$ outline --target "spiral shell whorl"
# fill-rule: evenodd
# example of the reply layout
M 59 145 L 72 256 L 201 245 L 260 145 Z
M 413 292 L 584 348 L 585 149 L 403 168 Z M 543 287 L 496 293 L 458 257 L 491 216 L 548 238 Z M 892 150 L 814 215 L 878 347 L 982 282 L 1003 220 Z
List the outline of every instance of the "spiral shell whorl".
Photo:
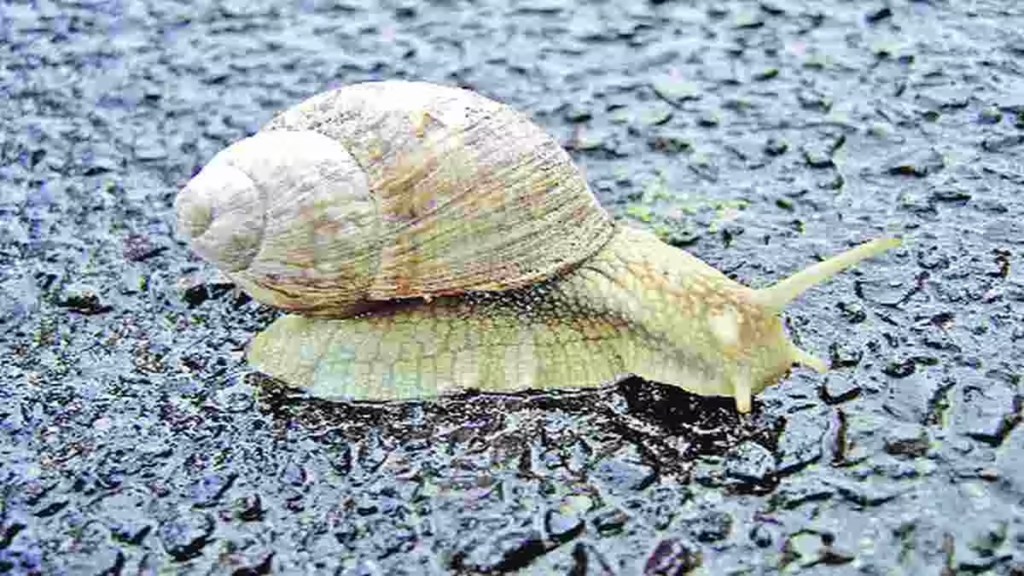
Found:
M 421 83 L 392 81 L 352 85 L 313 97 L 278 116 L 259 133 L 222 150 L 182 191 L 176 203 L 180 227 L 198 253 L 217 265 L 256 298 L 271 305 L 309 315 L 347 316 L 368 302 L 518 288 L 546 279 L 587 259 L 607 243 L 615 229 L 568 155 L 548 134 L 514 110 L 470 91 Z
M 236 143 L 221 152 L 177 195 L 176 208 L 181 233 L 188 236 L 196 252 L 222 269 L 252 295 L 265 303 L 289 310 L 328 314 L 341 312 L 360 300 L 371 280 L 380 249 L 375 205 L 362 170 L 340 144 L 315 132 L 277 131 L 257 134 Z

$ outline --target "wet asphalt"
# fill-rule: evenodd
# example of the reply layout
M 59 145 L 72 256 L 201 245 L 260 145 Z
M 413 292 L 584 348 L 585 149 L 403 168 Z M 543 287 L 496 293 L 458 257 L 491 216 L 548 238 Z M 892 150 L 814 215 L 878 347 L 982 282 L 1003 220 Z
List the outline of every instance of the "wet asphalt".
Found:
M 1013 1 L 524 1 L 134 2 L 129 1 L 3 2 L 0 22 L 0 574 L 273 573 L 404 574 L 479 573 L 573 574 L 1024 574 L 1024 277 L 1024 7 Z M 380 406 L 329 404 L 283 389 L 245 367 L 244 346 L 277 315 L 238 292 L 174 236 L 171 205 L 177 190 L 219 149 L 255 131 L 279 110 L 340 84 L 389 77 L 463 85 L 519 108 L 559 138 L 585 170 L 601 202 L 617 217 L 645 226 L 751 286 L 764 286 L 820 258 L 881 234 L 902 234 L 906 246 L 806 295 L 787 312 L 787 325 L 803 347 L 829 358 L 833 371 L 823 376 L 801 370 L 757 398 L 752 416 L 740 417 L 726 399 L 706 399 L 637 379 L 582 392 L 504 396 L 470 394 L 441 401 Z

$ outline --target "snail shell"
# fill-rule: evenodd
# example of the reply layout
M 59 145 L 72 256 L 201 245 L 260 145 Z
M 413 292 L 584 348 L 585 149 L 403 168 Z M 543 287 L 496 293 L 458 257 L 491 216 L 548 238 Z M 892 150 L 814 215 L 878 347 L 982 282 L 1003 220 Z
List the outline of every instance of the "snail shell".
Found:
M 547 134 L 514 110 L 470 91 L 415 82 L 390 81 L 354 85 L 315 96 L 275 118 L 258 133 L 223 150 L 181 191 L 175 203 L 180 228 L 198 253 L 222 269 L 258 301 L 306 315 L 344 316 L 364 308 L 369 302 L 517 288 L 548 278 L 595 254 L 611 238 L 615 228 L 566 152 Z

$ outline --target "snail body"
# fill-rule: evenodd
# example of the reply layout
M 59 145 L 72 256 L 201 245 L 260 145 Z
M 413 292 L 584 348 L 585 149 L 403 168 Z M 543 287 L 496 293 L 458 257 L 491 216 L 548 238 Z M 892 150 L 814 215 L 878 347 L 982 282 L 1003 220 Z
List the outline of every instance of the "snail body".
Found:
M 653 234 L 615 224 L 599 204 L 570 158 L 550 136 L 512 109 L 465 90 L 411 82 L 381 82 L 355 85 L 318 95 L 273 119 L 262 131 L 223 150 L 180 192 L 175 204 L 180 228 L 198 253 L 216 264 L 256 299 L 289 311 L 253 340 L 247 360 L 260 371 L 327 399 L 375 401 L 421 399 L 471 389 L 499 392 L 599 386 L 631 373 L 701 394 L 735 397 L 738 411 L 749 412 L 752 395 L 783 378 L 795 363 L 823 371 L 825 363 L 796 347 L 787 337 L 779 314 L 786 304 L 809 288 L 864 259 L 899 245 L 897 239 L 876 239 L 815 265 L 767 289 L 755 290 L 739 284 L 692 255 L 661 242 Z

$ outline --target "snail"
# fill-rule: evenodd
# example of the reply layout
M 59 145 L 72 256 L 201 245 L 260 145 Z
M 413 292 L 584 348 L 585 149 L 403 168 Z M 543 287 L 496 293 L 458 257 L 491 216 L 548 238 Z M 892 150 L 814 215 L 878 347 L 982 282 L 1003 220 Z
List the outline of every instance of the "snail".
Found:
M 863 260 L 898 246 L 898 238 L 878 238 L 811 266 L 768 288 L 752 290 L 690 254 L 662 242 L 654 234 L 615 222 L 599 204 L 579 169 L 556 141 L 519 112 L 471 91 L 419 82 L 385 81 L 350 85 L 314 96 L 277 116 L 258 132 L 221 150 L 179 193 L 174 203 L 179 229 L 194 251 L 217 266 L 257 301 L 288 311 L 250 342 L 247 359 L 254 368 L 312 395 L 335 400 L 374 401 L 424 399 L 472 389 L 495 392 L 600 386 L 633 374 L 702 395 L 734 397 L 738 412 L 750 412 L 753 395 L 784 378 L 795 364 L 825 372 L 826 362 L 798 348 L 786 335 L 780 315 L 786 305 L 807 290 Z

